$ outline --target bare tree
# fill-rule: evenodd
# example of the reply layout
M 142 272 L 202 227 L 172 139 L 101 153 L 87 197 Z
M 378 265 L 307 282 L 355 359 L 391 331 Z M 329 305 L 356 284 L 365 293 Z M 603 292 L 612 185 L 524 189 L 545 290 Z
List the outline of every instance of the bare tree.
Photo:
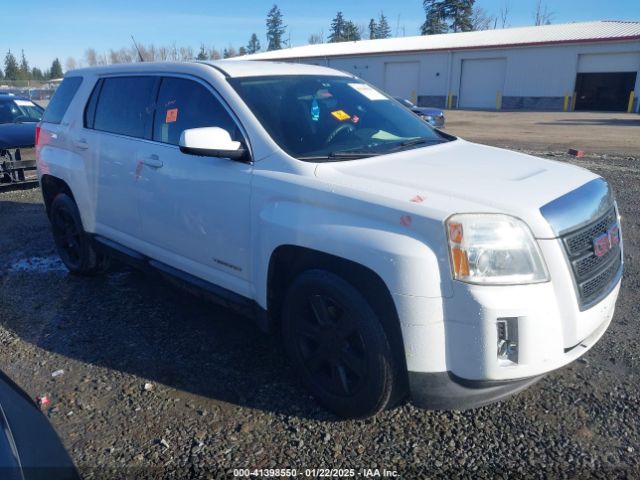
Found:
M 503 5 L 500 9 L 499 18 L 500 16 L 501 28 L 503 28 L 504 29 L 507 25 L 508 19 L 510 12 L 510 4 L 509 0 L 506 0 Z
M 65 71 L 68 71 L 73 70 L 77 68 L 77 64 L 76 60 L 72 57 L 68 57 L 66 60 L 65 65 Z
M 533 14 L 534 20 L 536 26 L 552 24 L 551 23 L 554 13 L 548 10 L 548 6 L 541 0 L 536 0 L 535 9 Z
M 85 55 L 85 60 L 88 66 L 93 67 L 91 66 L 95 66 L 98 64 L 97 57 L 97 52 L 92 48 L 88 48 L 85 52 L 84 57 Z
M 479 7 L 475 7 L 472 12 L 471 19 L 472 30 L 476 31 L 479 30 L 488 30 L 495 27 L 496 17 L 488 14 L 483 8 Z
M 222 58 L 222 56 L 218 50 L 214 47 L 210 47 L 207 52 L 210 60 L 218 60 Z
M 179 61 L 190 61 L 194 59 L 195 57 L 194 50 L 193 48 L 189 46 L 190 47 L 180 47 L 179 52 Z

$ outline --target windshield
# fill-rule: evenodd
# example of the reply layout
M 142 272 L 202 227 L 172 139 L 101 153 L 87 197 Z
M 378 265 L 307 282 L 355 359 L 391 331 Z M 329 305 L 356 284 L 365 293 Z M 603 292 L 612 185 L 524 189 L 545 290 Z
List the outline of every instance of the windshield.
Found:
M 397 102 L 360 80 L 348 77 L 304 75 L 238 78 L 228 80 L 278 145 L 290 155 L 302 160 L 315 161 L 360 158 L 449 141 L 450 137 L 446 138 Z
M 17 123 L 38 122 L 42 119 L 43 109 L 32 102 L 32 101 L 24 99 L 6 99 L 0 100 L 0 124 L 11 123 Z

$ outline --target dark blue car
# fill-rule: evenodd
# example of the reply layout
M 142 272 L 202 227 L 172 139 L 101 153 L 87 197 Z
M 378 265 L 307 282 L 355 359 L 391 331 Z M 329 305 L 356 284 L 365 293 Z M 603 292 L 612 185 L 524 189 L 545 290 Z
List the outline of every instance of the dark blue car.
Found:
M 441 109 L 429 107 L 419 107 L 408 100 L 400 97 L 395 97 L 396 100 L 409 109 L 432 126 L 436 128 L 444 128 L 445 124 L 445 118 L 444 113 Z
M 35 171 L 35 159 L 29 158 L 28 151 L 35 146 L 35 130 L 43 115 L 44 109 L 27 98 L 5 93 L 0 93 L 0 187 L 9 185 L 13 185 L 37 180 L 35 176 L 29 177 L 27 172 Z

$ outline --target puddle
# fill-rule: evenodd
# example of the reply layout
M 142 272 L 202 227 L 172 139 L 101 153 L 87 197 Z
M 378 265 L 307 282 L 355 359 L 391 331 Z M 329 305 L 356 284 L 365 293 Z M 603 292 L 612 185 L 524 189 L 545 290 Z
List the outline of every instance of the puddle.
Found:
M 47 257 L 32 257 L 15 261 L 9 266 L 9 272 L 49 273 L 66 273 L 68 271 L 58 256 L 49 256 Z

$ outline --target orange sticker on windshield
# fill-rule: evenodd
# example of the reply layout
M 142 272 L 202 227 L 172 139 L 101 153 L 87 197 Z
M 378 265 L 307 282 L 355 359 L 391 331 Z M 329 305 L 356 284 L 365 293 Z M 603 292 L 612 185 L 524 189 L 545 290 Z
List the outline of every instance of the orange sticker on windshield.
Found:
M 342 110 L 337 110 L 330 113 L 339 121 L 344 121 L 348 120 L 352 117 L 344 111 Z
M 165 123 L 172 123 L 177 121 L 178 111 L 177 107 L 176 109 L 171 109 L 167 110 L 166 115 Z

